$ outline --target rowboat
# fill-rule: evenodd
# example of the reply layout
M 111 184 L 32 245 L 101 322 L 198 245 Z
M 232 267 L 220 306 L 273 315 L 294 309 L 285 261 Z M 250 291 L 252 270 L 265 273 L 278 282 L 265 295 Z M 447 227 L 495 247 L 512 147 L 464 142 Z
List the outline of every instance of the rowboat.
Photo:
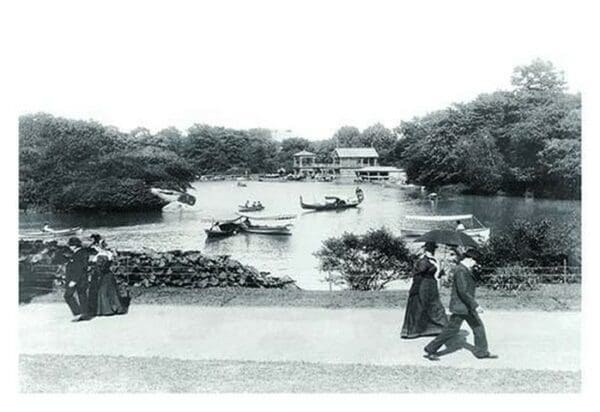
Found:
M 263 221 L 268 220 L 289 220 L 295 218 L 297 215 L 287 215 L 271 216 L 251 217 L 247 215 L 242 215 L 241 218 L 240 229 L 247 233 L 274 235 L 292 235 L 291 229 L 294 225 L 292 223 L 267 225 L 269 224 L 256 224 L 251 221 L 254 220 L 259 220 Z
M 242 205 L 239 205 L 238 208 L 239 212 L 251 212 L 264 210 L 266 208 L 261 204 L 257 205 L 249 206 Z
M 260 234 L 275 235 L 292 235 L 291 229 L 293 225 L 291 224 L 269 226 L 271 225 L 258 225 L 247 222 L 242 222 L 240 225 L 241 230 L 248 233 Z
M 40 239 L 57 238 L 69 236 L 75 236 L 83 234 L 83 229 L 80 227 L 75 227 L 66 229 L 58 230 L 52 229 L 45 225 L 44 230 L 37 232 L 22 233 L 19 237 L 24 240 L 29 239 Z
M 463 230 L 463 232 L 471 237 L 479 243 L 483 243 L 487 242 L 490 236 L 491 232 L 490 228 L 486 227 L 472 214 L 465 214 L 461 215 L 435 215 L 429 216 L 409 215 L 405 216 L 406 221 L 419 222 L 434 222 L 444 224 L 442 223 L 457 222 L 470 222 L 470 227 Z M 423 235 L 431 230 L 433 228 L 422 228 L 409 227 L 405 228 L 401 228 L 401 237 L 417 237 Z
M 325 196 L 325 202 L 319 203 L 304 203 L 301 195 L 300 198 L 300 205 L 303 209 L 319 211 L 334 210 L 339 210 L 356 207 L 364 200 L 364 195 L 362 189 L 356 188 L 355 192 L 357 197 L 354 199 L 349 199 L 345 200 L 335 196 Z
M 221 238 L 231 236 L 236 234 L 239 232 L 240 228 L 239 218 L 237 219 L 220 222 L 216 222 L 209 228 L 204 230 L 208 238 Z
M 247 213 L 243 213 L 239 212 L 236 214 L 243 218 L 247 218 L 253 220 L 287 220 L 294 219 L 298 216 L 295 214 L 290 214 L 268 215 L 256 215 Z

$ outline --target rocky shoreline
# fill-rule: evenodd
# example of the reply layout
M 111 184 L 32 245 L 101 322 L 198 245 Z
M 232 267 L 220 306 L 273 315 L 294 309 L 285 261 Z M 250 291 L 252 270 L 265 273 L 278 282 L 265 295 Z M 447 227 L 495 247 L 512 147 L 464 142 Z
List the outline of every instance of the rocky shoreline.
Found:
M 196 250 L 185 251 L 177 250 L 165 252 L 117 250 L 111 269 L 120 285 L 129 288 L 175 287 L 190 289 L 200 289 L 214 287 L 275 288 L 284 289 L 299 289 L 294 280 L 287 276 L 281 277 L 272 276 L 269 272 L 260 271 L 249 265 L 245 265 L 229 256 L 208 256 Z M 26 295 L 36 295 L 50 292 L 56 287 L 64 284 L 64 265 L 72 252 L 66 245 L 66 241 L 19 240 L 19 272 L 20 298 L 27 300 Z

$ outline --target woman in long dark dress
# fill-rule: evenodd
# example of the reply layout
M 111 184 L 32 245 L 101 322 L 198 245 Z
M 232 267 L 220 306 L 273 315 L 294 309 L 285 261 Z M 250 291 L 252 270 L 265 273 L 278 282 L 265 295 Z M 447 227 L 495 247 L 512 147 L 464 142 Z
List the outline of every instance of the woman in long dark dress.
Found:
M 97 249 L 98 253 L 94 256 L 95 261 L 93 277 L 96 276 L 98 284 L 95 315 L 100 316 L 106 316 L 122 314 L 127 314 L 130 302 L 130 296 L 121 296 L 114 276 L 110 268 L 113 257 L 113 253 L 106 249 L 106 244 L 103 240 Z
M 441 273 L 439 263 L 434 256 L 437 245 L 432 242 L 427 242 L 424 247 L 424 254 L 416 263 L 413 272 L 413 281 L 410 289 L 401 335 L 402 339 L 409 339 L 427 336 L 435 336 L 439 334 L 449 321 L 444 308 L 441 302 L 438 289 L 437 280 Z

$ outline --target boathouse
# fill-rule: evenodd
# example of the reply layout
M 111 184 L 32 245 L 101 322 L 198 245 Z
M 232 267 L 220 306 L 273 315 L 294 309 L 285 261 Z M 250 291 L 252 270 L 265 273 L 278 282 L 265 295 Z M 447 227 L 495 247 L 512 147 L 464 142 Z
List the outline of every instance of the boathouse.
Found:
M 316 158 L 316 154 L 305 150 L 304 150 L 293 155 L 294 161 L 293 166 L 294 174 L 313 175 L 315 172 Z
M 294 173 L 297 175 L 301 174 L 309 176 L 328 176 L 354 179 L 358 176 L 357 171 L 366 168 L 375 168 L 379 167 L 379 156 L 376 150 L 372 147 L 364 147 L 360 148 L 337 148 L 331 153 L 329 161 L 324 163 L 316 163 L 316 154 L 305 150 L 294 154 Z M 383 169 L 371 170 L 361 174 L 361 177 L 371 180 L 388 180 L 390 174 L 402 170 L 393 168 L 393 172 L 389 167 Z

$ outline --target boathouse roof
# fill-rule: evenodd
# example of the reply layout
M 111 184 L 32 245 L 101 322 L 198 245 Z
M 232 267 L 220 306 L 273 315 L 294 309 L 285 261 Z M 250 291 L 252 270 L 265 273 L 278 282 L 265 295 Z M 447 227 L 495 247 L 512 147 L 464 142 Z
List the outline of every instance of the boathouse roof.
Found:
M 294 157 L 299 156 L 315 156 L 317 155 L 313 153 L 305 150 L 298 152 L 293 155 Z
M 343 158 L 379 158 L 377 151 L 372 147 L 364 147 L 362 148 L 336 148 L 334 152 L 338 157 Z

